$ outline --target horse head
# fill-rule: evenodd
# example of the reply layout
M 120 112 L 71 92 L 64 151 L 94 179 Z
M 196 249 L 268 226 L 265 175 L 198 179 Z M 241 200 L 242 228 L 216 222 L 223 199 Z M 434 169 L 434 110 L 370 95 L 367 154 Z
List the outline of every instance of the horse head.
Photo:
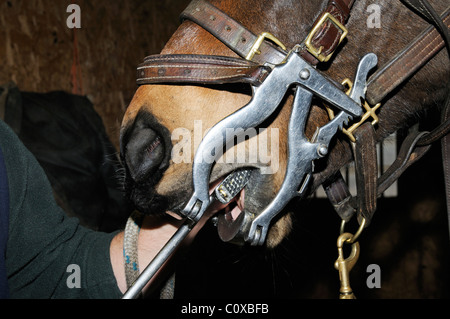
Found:
M 143 85 L 138 88 L 125 114 L 121 131 L 121 157 L 126 169 L 125 186 L 128 195 L 140 211 L 148 214 L 169 211 L 180 212 L 193 193 L 192 169 L 196 152 L 202 139 L 209 129 L 250 102 L 254 93 L 248 84 L 238 83 L 217 84 L 179 83 L 160 83 L 149 85 Z M 256 216 L 274 199 L 282 186 L 288 164 L 289 121 L 293 108 L 294 90 L 290 90 L 282 99 L 278 108 L 253 130 L 246 131 L 242 140 L 224 149 L 222 155 L 214 159 L 209 181 L 212 188 L 237 169 L 247 168 L 251 173 L 247 185 L 225 209 L 227 220 L 231 223 L 245 211 Z M 360 59 L 369 51 L 378 55 L 378 65 L 383 65 L 427 25 L 408 10 L 399 2 L 379 1 L 379 6 L 384 9 L 380 28 L 369 28 L 367 24 L 369 1 L 356 1 L 347 25 L 350 34 L 337 49 L 337 53 L 327 62 L 319 64 L 318 70 L 336 82 L 341 82 L 346 78 L 353 78 Z M 212 0 L 213 5 L 256 34 L 267 32 L 276 36 L 275 42 L 282 43 L 289 49 L 293 48 L 307 37 L 319 15 L 332 2 L 326 1 L 297 1 L 293 0 L 251 1 Z M 418 112 L 434 104 L 442 98 L 445 86 L 441 80 L 445 77 L 444 57 L 440 56 L 415 75 L 410 81 L 384 100 L 378 114 L 380 118 L 375 137 L 380 140 L 412 120 Z M 193 21 L 184 20 L 160 54 L 206 55 L 238 58 L 237 54 L 206 30 Z M 351 147 L 346 139 L 338 134 L 338 138 L 332 140 L 324 158 L 317 159 L 307 192 L 311 192 L 352 159 Z M 313 99 L 304 129 L 305 137 L 309 140 L 313 139 L 318 127 L 322 127 L 330 121 L 321 99 Z M 274 220 L 267 236 L 267 246 L 276 246 L 291 231 L 292 215 L 284 212 Z M 399 25 L 408 25 L 409 32 L 400 36 L 393 30 L 400 30 Z M 426 92 L 432 86 L 436 93 L 432 96 Z M 445 1 L 435 1 L 441 10 Z M 230 31 L 231 27 L 223 24 L 224 32 Z M 245 43 L 245 37 L 236 39 Z M 210 15 L 212 21 L 218 17 Z

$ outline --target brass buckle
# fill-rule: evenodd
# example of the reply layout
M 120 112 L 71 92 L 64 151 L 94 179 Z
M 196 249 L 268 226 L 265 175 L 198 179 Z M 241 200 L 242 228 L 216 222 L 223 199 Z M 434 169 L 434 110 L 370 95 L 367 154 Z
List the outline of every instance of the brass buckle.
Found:
M 329 20 L 338 28 L 343 32 L 339 40 L 338 46 L 347 35 L 348 31 L 333 15 L 328 12 L 326 12 L 315 25 L 311 31 L 308 35 L 305 41 L 305 45 L 309 52 L 314 56 L 321 62 L 327 62 L 333 55 L 334 51 L 327 56 L 322 55 L 323 46 L 317 48 L 312 45 L 312 38 L 325 22 Z
M 252 46 L 247 56 L 246 55 L 246 60 L 247 60 L 251 61 L 253 58 L 255 54 L 261 54 L 261 53 L 259 49 L 262 43 L 265 39 L 268 39 L 272 41 L 277 45 L 284 50 L 286 50 L 286 48 L 280 40 L 270 33 L 266 32 L 263 32 L 262 34 L 258 36 L 258 37 Z
M 363 106 L 366 111 L 361 118 L 359 122 L 354 124 L 347 128 L 343 128 L 341 131 L 349 137 L 350 141 L 354 143 L 356 140 L 353 134 L 353 132 L 367 120 L 371 117 L 373 119 L 371 123 L 373 126 L 377 124 L 379 120 L 375 112 L 381 106 L 381 102 L 377 104 L 373 107 L 370 106 L 367 101 L 364 101 Z M 345 94 L 349 95 L 351 91 L 353 83 L 350 79 L 345 79 L 342 83 L 343 85 L 349 87 Z M 332 120 L 334 117 L 334 112 L 330 107 L 326 107 L 329 117 Z

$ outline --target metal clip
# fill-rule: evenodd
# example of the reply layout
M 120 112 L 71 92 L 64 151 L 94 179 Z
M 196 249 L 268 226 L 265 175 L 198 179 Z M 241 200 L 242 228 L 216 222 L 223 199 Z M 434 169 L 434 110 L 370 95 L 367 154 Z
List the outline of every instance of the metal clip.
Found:
M 338 253 L 338 258 L 333 266 L 339 271 L 339 275 L 341 284 L 340 291 L 340 299 L 356 299 L 354 294 L 350 285 L 349 273 L 356 263 L 359 257 L 360 249 L 359 243 L 357 242 L 352 243 L 352 249 L 349 257 L 345 259 L 343 249 L 343 245 L 348 242 L 354 237 L 353 234 L 348 233 L 344 233 L 339 236 L 337 241 Z
M 321 62 L 327 62 L 333 55 L 334 51 L 330 53 L 330 54 L 326 56 L 322 54 L 323 46 L 317 48 L 312 45 L 312 38 L 327 20 L 329 20 L 338 28 L 342 31 L 341 38 L 340 36 L 338 46 L 348 34 L 348 30 L 331 14 L 327 12 L 320 19 L 315 25 L 311 31 L 308 35 L 305 41 L 305 45 L 309 52 L 314 56 Z
M 275 36 L 268 32 L 264 32 L 260 35 L 259 35 L 257 39 L 252 46 L 247 56 L 246 55 L 246 60 L 247 60 L 251 61 L 253 58 L 255 54 L 261 54 L 260 50 L 259 49 L 262 43 L 266 38 L 272 41 L 277 45 L 284 50 L 286 50 L 286 48 L 280 40 L 275 37 Z

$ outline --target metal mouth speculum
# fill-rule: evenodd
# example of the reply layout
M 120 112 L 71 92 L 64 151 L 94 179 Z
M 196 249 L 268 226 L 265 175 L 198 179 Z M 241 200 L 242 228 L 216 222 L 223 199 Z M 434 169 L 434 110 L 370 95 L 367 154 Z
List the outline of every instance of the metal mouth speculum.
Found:
M 289 147 L 288 162 L 285 178 L 279 192 L 270 204 L 260 213 L 256 215 L 251 215 L 247 212 L 242 213 L 247 215 L 235 221 L 233 226 L 227 228 L 231 233 L 235 233 L 238 239 L 252 245 L 262 245 L 265 240 L 270 223 L 292 198 L 303 195 L 313 169 L 313 161 L 326 155 L 328 151 L 328 144 L 337 131 L 350 119 L 361 116 L 362 112 L 360 104 L 349 97 L 293 50 L 288 55 L 283 63 L 275 66 L 262 85 L 254 88 L 254 93 L 250 102 L 240 109 L 215 125 L 202 140 L 196 153 L 193 166 L 193 178 L 194 194 L 181 213 L 193 221 L 198 221 L 210 204 L 212 199 L 209 195 L 209 178 L 213 163 L 202 161 L 206 157 L 210 157 L 216 149 L 221 149 L 230 142 L 227 138 L 226 131 L 230 129 L 239 129 L 243 131 L 259 125 L 271 115 L 278 108 L 288 89 L 295 85 L 295 97 L 289 125 L 289 132 L 288 143 Z M 308 140 L 304 133 L 305 126 L 312 99 L 314 94 L 342 111 L 333 120 L 317 130 L 312 140 Z M 231 234 L 222 234 L 224 238 L 229 238 Z

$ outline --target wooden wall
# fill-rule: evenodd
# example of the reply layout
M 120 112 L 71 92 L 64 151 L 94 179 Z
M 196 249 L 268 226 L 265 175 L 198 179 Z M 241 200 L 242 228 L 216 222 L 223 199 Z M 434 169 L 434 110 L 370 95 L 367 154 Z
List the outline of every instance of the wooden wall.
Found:
M 158 53 L 179 24 L 178 15 L 188 4 L 189 0 L 166 0 L 162 1 L 146 0 L 76 0 L 0 0 L 0 85 L 13 80 L 23 91 L 46 92 L 56 90 L 72 91 L 71 69 L 73 64 L 74 50 L 74 31 L 76 33 L 79 62 L 78 72 L 80 72 L 83 94 L 88 96 L 103 119 L 108 133 L 113 143 L 118 147 L 118 136 L 121 120 L 125 109 L 132 97 L 136 88 L 135 79 L 135 68 L 146 55 Z M 66 22 L 71 13 L 66 12 L 68 5 L 72 3 L 79 4 L 81 11 L 81 29 L 68 29 Z

